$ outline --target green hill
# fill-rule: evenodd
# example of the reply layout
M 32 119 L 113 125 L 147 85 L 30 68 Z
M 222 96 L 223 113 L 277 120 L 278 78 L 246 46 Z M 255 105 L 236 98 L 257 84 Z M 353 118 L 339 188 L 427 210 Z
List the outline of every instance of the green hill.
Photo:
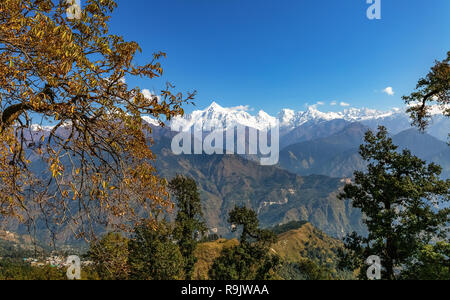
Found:
M 297 225 L 301 227 L 278 234 L 278 242 L 271 247 L 271 251 L 280 256 L 284 263 L 288 265 L 303 262 L 307 260 L 313 261 L 320 265 L 328 267 L 330 270 L 334 268 L 336 263 L 337 257 L 336 255 L 339 248 L 343 247 L 343 243 L 339 240 L 330 237 L 316 228 L 312 224 L 301 222 L 304 224 L 296 223 L 288 224 L 285 228 Z M 232 240 L 220 239 L 216 241 L 199 244 L 195 252 L 198 262 L 196 262 L 194 279 L 200 280 L 204 280 L 208 279 L 208 270 L 224 248 L 238 246 L 238 241 L 234 239 Z M 281 227 L 277 227 L 279 231 Z
M 194 253 L 198 260 L 195 266 L 194 275 L 195 280 L 208 280 L 208 272 L 212 265 L 215 259 L 220 256 L 223 249 L 235 247 L 239 244 L 238 240 L 234 239 L 232 240 L 220 239 L 212 242 L 200 243 Z
M 277 254 L 286 261 L 291 262 L 298 262 L 304 259 L 309 259 L 316 260 L 324 264 L 333 264 L 336 260 L 336 254 L 339 248 L 343 247 L 343 243 L 339 240 L 329 237 L 309 223 L 305 223 L 302 227 L 283 233 L 278 236 L 278 242 L 272 246 L 272 251 Z

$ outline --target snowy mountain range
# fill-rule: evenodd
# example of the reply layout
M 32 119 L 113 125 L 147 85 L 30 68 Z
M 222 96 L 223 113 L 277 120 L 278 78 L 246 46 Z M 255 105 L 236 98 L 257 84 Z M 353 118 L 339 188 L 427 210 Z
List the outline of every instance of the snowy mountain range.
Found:
M 261 130 L 274 126 L 279 121 L 281 136 L 286 135 L 294 130 L 298 130 L 304 126 L 316 125 L 339 120 L 351 123 L 357 122 L 374 129 L 380 125 L 386 126 L 392 134 L 396 134 L 411 127 L 411 122 L 406 112 L 406 108 L 393 108 L 387 111 L 381 111 L 365 108 L 349 108 L 339 112 L 323 112 L 318 110 L 316 106 L 311 106 L 305 111 L 295 111 L 291 109 L 284 109 L 276 116 L 272 116 L 261 110 L 255 115 L 250 114 L 245 107 L 226 108 L 221 106 L 214 101 L 210 106 L 203 110 L 197 110 L 182 117 L 178 117 L 172 120 L 170 124 L 172 129 L 187 131 L 193 128 L 197 129 L 201 128 L 205 131 L 209 131 L 213 128 L 222 128 L 226 130 L 230 128 L 234 128 L 238 125 L 249 127 Z M 433 120 L 429 128 L 427 133 L 441 140 L 447 141 L 448 128 L 450 128 L 450 121 L 437 110 L 433 110 Z M 143 119 L 154 126 L 158 124 L 154 119 L 147 117 Z
M 217 228 L 220 235 L 228 232 L 226 213 L 237 205 L 247 205 L 257 211 L 263 225 L 268 227 L 292 220 L 307 220 L 328 234 L 340 237 L 346 233 L 363 231 L 360 213 L 336 198 L 336 192 L 355 170 L 363 171 L 366 166 L 358 154 L 358 148 L 368 127 L 373 128 L 379 125 L 385 125 L 390 131 L 396 144 L 402 149 L 409 149 L 426 161 L 435 162 L 443 167 L 443 178 L 450 178 L 450 151 L 446 143 L 419 133 L 411 127 L 409 118 L 404 109 L 393 109 L 386 111 L 367 109 L 349 108 L 339 112 L 322 112 L 315 106 L 310 107 L 305 111 L 283 110 L 276 116 L 271 116 L 263 111 L 252 113 L 245 107 L 224 108 L 215 102 L 208 107 L 174 119 L 167 127 L 160 127 L 159 122 L 150 117 L 143 117 L 153 128 L 152 136 L 155 142 L 152 149 L 157 158 L 154 165 L 163 178 L 172 178 L 178 174 L 183 174 L 194 178 L 199 184 L 204 205 L 206 218 L 209 228 Z M 250 155 L 175 155 L 171 149 L 171 143 L 174 133 L 168 127 L 180 127 L 186 130 L 202 123 L 205 128 L 219 126 L 228 130 L 232 126 L 241 125 L 261 130 L 273 125 L 280 122 L 280 158 L 277 166 L 261 166 L 258 158 Z M 442 140 L 446 140 L 450 125 L 448 119 L 436 113 L 428 132 Z M 31 129 L 35 135 L 38 130 L 45 136 L 53 127 L 34 125 Z M 35 159 L 31 169 L 40 171 L 48 167 L 39 159 Z M 27 232 L 13 223 L 10 231 L 19 232 Z M 67 128 L 63 126 L 56 132 L 62 135 L 66 134 Z M 72 230 L 67 229 L 60 235 L 67 237 Z
M 236 108 L 225 108 L 214 102 L 209 107 L 204 110 L 197 110 L 183 117 L 177 117 L 170 124 L 172 128 L 182 128 L 183 131 L 187 131 L 196 126 L 200 126 L 197 128 L 202 128 L 207 131 L 211 128 L 221 128 L 225 130 L 236 127 L 238 125 L 254 128 L 260 130 L 276 125 L 277 118 L 271 116 L 261 110 L 255 117 L 240 107 Z
M 175 131 L 185 131 L 201 129 L 206 132 L 220 128 L 226 131 L 239 125 L 262 130 L 272 127 L 278 123 L 280 127 L 280 138 L 289 139 L 289 143 L 281 143 L 285 146 L 295 141 L 299 136 L 303 136 L 306 131 L 311 132 L 323 131 L 325 136 L 328 130 L 338 130 L 344 128 L 346 124 L 358 122 L 370 128 L 375 129 L 380 125 L 386 126 L 390 133 L 394 135 L 411 128 L 411 122 L 405 108 L 395 108 L 385 111 L 363 108 L 349 108 L 339 112 L 322 112 L 315 106 L 310 106 L 304 111 L 295 111 L 291 109 L 283 109 L 274 117 L 261 110 L 255 114 L 250 114 L 246 106 L 227 108 L 214 102 L 203 110 L 196 110 L 181 117 L 176 117 L 167 125 Z M 450 126 L 450 121 L 435 107 L 432 111 L 433 118 L 427 133 L 443 141 L 448 141 L 448 130 Z M 53 126 L 32 125 L 31 131 L 40 131 L 47 132 L 51 130 Z M 151 117 L 143 115 L 143 120 L 153 126 L 160 126 L 159 122 Z M 309 139 L 314 136 L 308 133 Z

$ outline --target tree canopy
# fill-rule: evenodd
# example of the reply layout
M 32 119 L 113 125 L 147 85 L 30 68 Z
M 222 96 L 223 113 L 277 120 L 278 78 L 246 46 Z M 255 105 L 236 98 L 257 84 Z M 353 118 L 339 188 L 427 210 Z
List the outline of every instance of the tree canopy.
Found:
M 179 175 L 172 179 L 169 184 L 169 188 L 176 200 L 177 210 L 177 214 L 175 222 L 174 235 L 175 239 L 177 239 L 180 250 L 185 260 L 185 275 L 187 280 L 191 279 L 194 271 L 194 267 L 197 260 L 194 253 L 200 239 L 205 233 L 207 231 L 207 227 L 204 221 L 200 195 L 195 181 L 196 180 Z
M 135 280 L 181 280 L 186 278 L 184 272 L 185 262 L 179 247 L 173 237 L 173 226 L 163 220 L 159 225 L 156 231 L 150 223 L 144 222 L 136 227 L 134 237 L 129 243 L 129 257 L 130 279 Z
M 365 144 L 360 147 L 360 155 L 368 163 L 367 172 L 354 172 L 354 182 L 345 186 L 339 198 L 346 199 L 351 199 L 353 207 L 360 208 L 365 216 L 364 221 L 369 232 L 368 236 L 360 236 L 354 233 L 346 238 L 346 247 L 349 251 L 341 253 L 342 265 L 352 270 L 361 269 L 361 277 L 365 279 L 365 260 L 374 255 L 381 257 L 383 272 L 383 279 L 397 279 L 407 264 L 414 264 L 416 258 L 419 251 L 433 241 L 448 238 L 448 225 L 450 213 L 450 209 L 442 208 L 449 200 L 450 180 L 441 180 L 439 176 L 442 168 L 432 163 L 428 164 L 424 161 L 412 155 L 409 150 L 398 151 L 398 147 L 394 145 L 385 128 L 381 126 L 376 134 L 371 131 L 366 132 Z
M 93 261 L 95 270 L 102 280 L 124 280 L 128 278 L 129 269 L 128 266 L 128 246 L 129 240 L 118 233 L 108 233 L 101 239 L 91 243 L 90 248 L 87 254 L 88 254 L 89 259 Z
M 431 116 L 430 111 L 433 104 L 437 104 L 443 111 L 445 116 L 450 117 L 450 107 L 448 106 L 450 103 L 450 50 L 447 54 L 447 58 L 441 61 L 436 61 L 435 64 L 425 78 L 421 78 L 418 82 L 416 87 L 416 91 L 407 96 L 402 97 L 406 103 L 410 105 L 408 111 L 411 115 L 413 121 L 413 125 L 417 126 L 423 130 L 428 126 Z
M 98 223 L 125 229 L 126 220 L 132 219 L 137 215 L 150 217 L 152 211 L 171 208 L 165 182 L 156 175 L 152 162 L 154 156 L 149 147 L 151 140 L 151 129 L 141 118 L 145 115 L 154 117 L 163 125 L 165 121 L 183 113 L 182 104 L 191 102 L 195 93 L 173 93 L 173 86 L 169 84 L 163 88 L 159 96 L 145 96 L 140 88 L 127 85 L 127 78 L 137 77 L 151 79 L 164 74 L 160 60 L 166 56 L 163 52 L 155 53 L 149 63 L 142 65 L 136 64 L 135 57 L 141 50 L 138 43 L 110 33 L 109 22 L 113 11 L 117 6 L 114 0 L 87 0 L 79 18 L 67 18 L 66 12 L 70 4 L 62 0 L 5 0 L 0 3 L 0 112 L 0 216 L 17 218 L 24 223 L 41 218 L 51 228 L 68 223 L 77 237 L 86 237 L 95 230 L 94 224 Z M 46 172 L 36 174 L 32 169 L 38 164 L 45 165 Z M 49 133 L 38 130 L 45 125 L 50 126 Z
M 214 280 L 263 280 L 274 279 L 276 276 L 276 272 L 281 262 L 279 256 L 269 250 L 271 245 L 275 243 L 277 239 L 276 235 L 270 230 L 260 229 L 256 212 L 250 209 L 243 207 L 235 207 L 229 214 L 228 222 L 233 226 L 233 231 L 241 230 L 240 243 L 238 246 L 224 249 L 221 254 L 214 262 L 209 272 L 210 278 Z

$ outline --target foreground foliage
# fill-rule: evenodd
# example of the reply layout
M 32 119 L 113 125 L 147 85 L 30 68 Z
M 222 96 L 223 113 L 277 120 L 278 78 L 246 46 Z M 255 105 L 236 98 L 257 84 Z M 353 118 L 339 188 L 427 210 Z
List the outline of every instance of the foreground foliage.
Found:
M 431 106 L 434 104 L 438 105 L 443 111 L 445 116 L 450 117 L 450 111 L 450 51 L 449 51 L 446 58 L 441 61 L 436 61 L 435 64 L 425 78 L 421 78 L 418 82 L 415 91 L 409 95 L 403 97 L 404 101 L 411 107 L 407 110 L 411 115 L 414 124 L 423 130 L 428 126 L 431 118 Z
M 263 230 L 259 228 L 259 222 L 255 212 L 244 207 L 237 207 L 230 212 L 228 221 L 233 227 L 234 231 L 241 229 L 240 244 L 236 247 L 224 249 L 220 257 L 216 259 L 209 273 L 210 279 L 215 280 L 264 280 L 273 279 L 280 264 L 280 258 L 275 254 L 270 254 L 270 246 L 276 242 L 276 236 L 271 230 Z
M 407 266 L 417 266 L 418 261 L 428 257 L 424 252 L 433 241 L 448 239 L 448 225 L 450 213 L 450 208 L 439 208 L 449 201 L 450 180 L 442 180 L 438 177 L 441 173 L 441 168 L 433 163 L 429 164 L 413 155 L 408 150 L 398 151 L 384 127 L 380 127 L 376 134 L 368 130 L 365 138 L 366 144 L 362 145 L 360 149 L 361 157 L 368 162 L 367 173 L 355 172 L 354 183 L 346 185 L 340 198 L 353 200 L 353 206 L 361 209 L 365 216 L 364 222 L 367 226 L 369 233 L 367 237 L 354 233 L 346 238 L 345 242 L 347 250 L 341 253 L 341 266 L 353 270 L 360 269 L 360 277 L 365 279 L 367 267 L 365 263 L 366 259 L 373 255 L 380 256 L 382 265 L 382 278 L 390 280 L 398 279 L 408 272 Z M 446 261 L 443 255 L 423 264 L 424 268 L 434 268 L 430 263 L 438 265 Z
M 182 176 L 177 176 L 169 182 L 169 188 L 175 198 L 177 206 L 177 214 L 175 222 L 174 237 L 177 241 L 182 255 L 184 259 L 185 273 L 185 279 L 190 280 L 193 275 L 195 263 L 197 262 L 194 252 L 198 244 L 198 240 L 204 235 L 207 230 L 206 224 L 203 219 L 203 214 L 199 191 L 196 183 L 193 179 Z
M 135 237 L 129 243 L 129 257 L 130 279 L 135 280 L 178 280 L 185 279 L 184 268 L 184 260 L 180 250 L 179 246 L 173 238 L 173 228 L 165 222 L 161 222 L 158 227 L 158 230 L 154 230 L 150 225 L 145 223 L 137 227 L 135 231 Z
M 137 215 L 150 219 L 152 211 L 170 208 L 164 181 L 157 176 L 151 162 L 154 157 L 149 147 L 151 129 L 142 120 L 141 116 L 148 115 L 157 118 L 161 123 L 183 113 L 182 104 L 192 100 L 193 95 L 172 94 L 170 85 L 161 92 L 161 96 L 146 95 L 138 88 L 128 86 L 126 79 L 135 77 L 151 79 L 163 75 L 163 70 L 159 60 L 166 55 L 161 52 L 156 53 L 148 64 L 140 65 L 135 62 L 135 55 L 142 50 L 136 42 L 127 42 L 123 37 L 109 33 L 109 21 L 116 4 L 113 0 L 87 0 L 79 19 L 67 19 L 68 1 L 42 0 L 5 0 L 0 3 L 0 154 L 0 215 L 30 223 L 39 218 L 51 229 L 68 224 L 77 237 L 87 237 L 93 234 L 96 224 L 123 229 L 131 229 L 127 221 L 136 219 Z M 49 135 L 39 131 L 39 127 L 33 124 L 53 125 Z M 33 163 L 45 166 L 46 171 L 41 174 L 33 174 Z
M 105 280 L 124 280 L 128 278 L 129 269 L 128 266 L 128 258 L 129 252 L 128 248 L 129 240 L 118 233 L 109 233 L 99 241 L 91 243 L 90 249 L 87 255 L 94 263 L 95 270 L 99 277 Z

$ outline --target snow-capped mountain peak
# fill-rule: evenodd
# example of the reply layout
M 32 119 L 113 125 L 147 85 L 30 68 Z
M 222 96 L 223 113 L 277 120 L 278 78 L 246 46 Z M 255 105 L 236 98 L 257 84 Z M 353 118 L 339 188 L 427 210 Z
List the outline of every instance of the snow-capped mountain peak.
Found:
M 277 119 L 269 115 L 263 111 L 260 111 L 255 117 L 241 108 L 225 108 L 214 102 L 204 110 L 197 110 L 183 117 L 178 117 L 173 119 L 171 126 L 173 129 L 187 131 L 194 127 L 196 131 L 201 128 L 206 131 L 209 131 L 213 129 L 224 129 L 233 128 L 239 125 L 254 128 L 261 130 L 276 124 Z
M 196 110 L 182 117 L 176 117 L 172 121 L 167 123 L 174 131 L 188 131 L 192 129 L 198 130 L 209 131 L 219 129 L 225 130 L 239 126 L 254 128 L 258 130 L 264 130 L 279 123 L 283 135 L 305 124 L 317 124 L 334 120 L 344 120 L 348 122 L 359 122 L 371 128 L 375 128 L 380 125 L 384 125 L 394 134 L 406 129 L 410 128 L 411 122 L 405 108 L 393 108 L 386 111 L 382 111 L 366 108 L 348 108 L 339 112 L 322 112 L 315 106 L 310 106 L 304 111 L 295 111 L 291 109 L 284 109 L 275 117 L 261 110 L 255 115 L 248 113 L 248 106 L 241 106 L 229 108 L 224 107 L 213 101 L 205 110 Z M 442 115 L 442 110 L 438 107 L 432 107 L 430 112 L 433 116 L 433 121 L 429 128 L 428 133 L 443 140 L 447 139 L 449 119 Z M 30 128 L 32 132 L 41 131 L 49 131 L 54 127 L 50 126 L 34 125 Z M 147 116 L 142 116 L 144 121 L 153 126 L 160 126 L 159 122 L 154 118 Z
M 282 109 L 280 113 L 278 114 L 278 118 L 280 121 L 280 125 L 283 126 L 288 126 L 295 116 L 295 111 L 291 109 Z
M 224 110 L 224 108 L 214 101 L 213 101 L 207 109 L 209 112 L 209 110 L 213 111 L 217 111 Z
M 323 112 L 318 110 L 316 106 L 309 106 L 306 111 L 300 111 L 296 112 L 290 109 L 283 109 L 278 115 L 281 127 L 290 128 L 295 128 L 309 122 L 313 122 L 317 123 L 322 122 L 340 119 L 351 122 L 361 122 L 363 121 L 380 119 L 394 116 L 398 114 L 404 115 L 404 111 L 398 108 L 394 108 L 388 111 L 381 111 L 365 108 L 352 108 L 346 109 L 340 112 Z
M 155 119 L 149 116 L 142 116 L 142 118 L 145 122 L 149 124 L 149 125 L 158 126 L 160 125 L 158 120 Z
M 339 112 L 322 112 L 315 106 L 310 106 L 304 111 L 295 111 L 291 109 L 283 109 L 276 118 L 261 110 L 256 115 L 252 115 L 246 111 L 243 107 L 229 108 L 224 107 L 213 101 L 206 109 L 193 111 L 193 112 L 182 117 L 175 118 L 171 123 L 172 127 L 180 130 L 187 131 L 194 127 L 198 130 L 201 129 L 208 131 L 214 128 L 221 128 L 225 129 L 240 125 L 261 130 L 274 126 L 278 121 L 280 126 L 285 132 L 303 125 L 303 124 L 311 122 L 317 123 L 340 119 L 351 122 L 359 122 L 371 120 L 376 120 L 401 114 L 402 116 L 406 117 L 403 110 L 397 109 L 393 109 L 385 112 L 372 109 L 362 108 L 349 108 Z

